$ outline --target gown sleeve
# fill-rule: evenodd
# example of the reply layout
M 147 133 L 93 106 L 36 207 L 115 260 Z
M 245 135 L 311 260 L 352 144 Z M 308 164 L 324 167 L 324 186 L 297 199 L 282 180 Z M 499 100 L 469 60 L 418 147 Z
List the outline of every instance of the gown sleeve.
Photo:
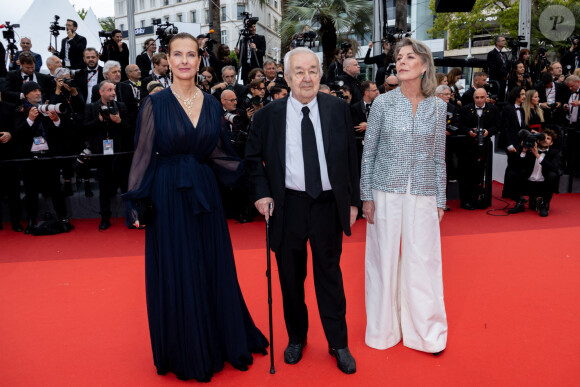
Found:
M 135 150 L 130 171 L 128 185 L 128 191 L 122 196 L 125 202 L 126 216 L 126 223 L 128 226 L 133 224 L 138 218 L 139 201 L 145 199 L 149 198 L 156 165 L 156 159 L 154 156 L 155 148 L 154 150 L 155 129 L 151 98 L 146 98 L 141 106 L 136 127 L 135 144 Z

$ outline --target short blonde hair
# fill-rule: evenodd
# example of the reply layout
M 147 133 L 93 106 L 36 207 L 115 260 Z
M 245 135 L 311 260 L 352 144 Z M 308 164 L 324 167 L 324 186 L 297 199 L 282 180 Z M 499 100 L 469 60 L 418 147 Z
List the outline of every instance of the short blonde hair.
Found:
M 421 83 L 422 94 L 426 97 L 434 96 L 437 85 L 437 80 L 435 74 L 435 68 L 431 50 L 423 43 L 411 38 L 403 38 L 396 46 L 394 52 L 394 58 L 396 59 L 401 49 L 406 46 L 410 46 L 415 54 L 419 56 L 424 64 L 426 64 L 427 68 L 423 76 Z

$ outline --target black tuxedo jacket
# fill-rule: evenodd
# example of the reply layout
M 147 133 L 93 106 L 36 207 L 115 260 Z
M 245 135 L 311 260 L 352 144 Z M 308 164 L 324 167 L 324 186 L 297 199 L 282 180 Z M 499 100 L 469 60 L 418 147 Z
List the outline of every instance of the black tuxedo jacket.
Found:
M 77 69 L 81 69 L 86 66 L 83 59 L 83 53 L 87 45 L 87 41 L 86 38 L 78 34 L 76 34 L 73 39 L 69 41 L 70 46 L 69 51 L 70 68 Z M 62 60 L 64 66 L 65 56 L 65 49 L 68 37 L 64 37 L 61 42 L 61 48 L 58 57 Z
M 76 74 L 74 79 L 76 88 L 83 97 L 85 101 L 87 101 L 88 93 L 88 71 L 86 66 Z M 93 76 L 97 76 L 97 83 L 93 90 L 98 88 L 98 84 L 104 80 L 105 80 L 102 70 L 103 70 L 103 66 L 97 66 L 97 74 Z M 91 100 L 92 103 L 96 100 Z
M 121 122 L 117 124 L 112 122 L 100 121 L 99 116 L 101 109 L 101 99 L 86 105 L 84 118 L 83 127 L 90 139 L 93 153 L 99 154 L 103 154 L 103 140 L 108 138 L 113 140 L 114 152 L 129 151 L 133 151 L 133 142 L 134 132 L 127 124 L 127 111 L 125 105 L 121 102 L 115 102 L 120 112 Z
M 345 86 L 348 86 L 351 91 L 352 98 L 350 104 L 354 104 L 362 100 L 363 94 L 361 90 L 361 85 L 359 81 L 355 78 L 345 73 L 336 79 L 338 80 L 342 80 Z
M 489 52 L 487 56 L 487 61 L 489 69 L 489 76 L 491 80 L 505 81 L 506 76 L 509 74 L 509 64 L 506 53 L 501 53 L 495 48 Z
M 142 100 L 148 96 L 149 94 L 147 87 L 149 83 L 155 80 L 154 76 L 152 75 L 150 75 L 142 79 L 141 86 L 141 100 Z
M 142 53 L 136 57 L 136 64 L 139 68 L 141 72 L 141 79 L 143 79 L 149 76 L 151 71 L 152 71 L 152 63 L 147 53 L 145 52 Z
M 542 167 L 542 175 L 545 177 L 550 173 L 560 174 L 560 149 L 551 146 L 548 150 L 544 158 L 540 164 Z M 524 158 L 519 157 L 520 152 L 518 150 L 518 157 L 519 161 L 518 166 L 518 171 L 527 179 L 532 174 L 535 164 L 536 159 L 532 152 L 527 152 Z
M 569 90 L 564 84 L 555 82 L 553 84 L 555 88 L 556 92 L 555 100 L 563 105 L 567 103 L 570 96 Z M 542 82 L 537 82 L 533 88 L 538 91 L 540 102 L 541 103 L 547 102 L 546 92 L 546 88 Z
M 354 103 L 350 104 L 350 109 L 353 126 L 357 126 L 358 125 L 362 122 L 367 122 L 367 118 L 365 104 L 364 100 L 361 100 L 356 103 Z
M 245 97 L 248 92 L 246 87 L 240 84 L 236 83 L 233 87 L 233 90 L 236 95 L 238 99 L 238 103 L 241 103 L 242 101 Z M 217 101 L 221 101 L 221 94 L 223 93 L 223 89 L 221 89 L 214 92 L 213 96 L 219 100 Z
M 271 218 L 272 229 L 271 242 L 271 250 L 278 251 L 281 245 L 285 202 L 285 181 L 286 129 L 285 120 L 288 96 L 267 105 L 253 116 L 252 126 L 246 147 L 246 166 L 253 189 L 253 199 L 257 200 L 266 197 L 273 197 L 275 204 L 274 212 Z M 342 228 L 346 235 L 350 236 L 350 206 L 360 206 L 360 198 L 359 177 L 353 127 L 349 108 L 344 100 L 319 92 L 317 96 L 324 146 L 329 178 L 336 203 Z
M 521 125 L 518 120 L 516 107 L 511 103 L 503 107 L 501 114 L 501 130 L 499 147 L 505 149 L 512 144 L 518 150 L 521 140 L 518 135 L 518 132 L 525 127 L 525 114 L 523 110 L 520 111 L 522 121 Z
M 20 96 L 22 92 L 23 79 L 20 70 L 14 70 L 9 72 L 8 72 L 2 94 L 2 99 L 19 106 L 22 102 Z M 41 73 L 35 72 L 36 79 L 42 90 L 43 102 L 49 99 L 51 94 L 51 77 Z
M 473 86 L 466 90 L 461 97 L 461 102 L 462 106 L 466 106 L 470 104 L 473 104 L 474 102 L 473 96 L 476 89 Z
M 480 120 L 480 127 L 488 130 L 488 134 L 487 139 L 489 139 L 499 131 L 500 121 L 498 110 L 493 104 L 486 103 Z M 464 134 L 466 134 L 474 128 L 478 128 L 478 116 L 476 111 L 475 104 L 472 103 L 462 108 L 460 112 L 460 131 Z
M 249 66 L 247 62 L 247 58 L 239 58 L 241 66 L 247 69 L 248 71 L 256 67 L 263 68 L 263 57 L 266 52 L 266 45 L 265 36 L 256 34 L 251 37 L 251 40 L 256 46 L 255 54 L 257 55 L 251 54 L 251 62 Z M 257 62 L 255 61 L 257 57 Z

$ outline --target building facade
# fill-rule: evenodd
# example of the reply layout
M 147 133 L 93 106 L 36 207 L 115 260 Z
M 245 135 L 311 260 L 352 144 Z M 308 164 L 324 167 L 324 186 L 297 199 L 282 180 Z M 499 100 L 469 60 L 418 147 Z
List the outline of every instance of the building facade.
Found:
M 135 13 L 134 12 L 135 29 L 139 31 L 136 38 L 137 55 L 141 52 L 144 40 L 155 36 L 155 28 L 150 28 L 154 19 L 161 19 L 162 23 L 167 21 L 171 23 L 193 23 L 199 25 L 201 33 L 208 33 L 210 29 L 209 22 L 209 5 L 211 0 L 115 0 L 115 26 L 122 31 L 127 31 L 127 1 L 134 1 Z M 226 44 L 232 49 L 236 46 L 243 24 L 242 12 L 248 12 L 259 19 L 257 26 L 257 33 L 265 36 L 267 49 L 265 57 L 275 60 L 281 44 L 279 31 L 282 8 L 281 0 L 267 0 L 262 7 L 257 0 L 220 0 L 220 6 L 221 36 L 213 36 L 214 40 L 220 43 Z

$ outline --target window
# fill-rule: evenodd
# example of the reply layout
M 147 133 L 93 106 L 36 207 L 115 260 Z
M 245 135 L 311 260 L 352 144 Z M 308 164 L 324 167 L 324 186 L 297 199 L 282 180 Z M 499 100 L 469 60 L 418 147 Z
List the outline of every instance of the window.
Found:
M 197 23 L 197 16 L 196 11 L 191 11 L 190 13 L 190 17 L 191 23 Z
M 139 0 L 139 10 L 144 10 L 145 8 L 145 0 Z
M 169 0 L 163 0 L 163 4 L 164 6 L 168 6 L 169 4 Z
M 177 22 L 181 22 L 183 21 L 182 18 L 182 14 L 177 14 L 176 16 L 176 20 Z
M 274 19 L 274 27 L 275 31 L 278 31 L 278 20 L 276 19 Z
M 227 10 L 226 6 L 222 6 L 224 7 L 221 7 L 221 21 L 227 21 Z
M 268 13 L 268 26 L 270 29 L 272 24 L 271 21 L 271 15 L 272 14 Z
M 237 20 L 243 20 L 244 17 L 243 17 L 242 13 L 245 12 L 245 5 L 243 4 L 238 4 L 237 7 Z
M 205 24 L 209 24 L 210 20 L 209 19 L 209 10 L 207 9 L 205 9 Z
M 122 31 L 126 30 L 124 28 L 124 24 L 120 24 L 119 29 Z
M 175 2 L 180 3 L 182 2 L 182 0 L 178 0 Z
M 141 20 L 140 22 L 140 26 L 141 28 L 145 28 L 145 20 Z
M 277 9 L 278 9 L 278 1 L 276 0 L 274 0 L 274 8 Z
M 228 44 L 228 31 L 226 30 L 221 30 L 221 44 Z
M 155 8 L 156 6 L 156 0 L 150 0 L 150 6 L 151 8 Z

